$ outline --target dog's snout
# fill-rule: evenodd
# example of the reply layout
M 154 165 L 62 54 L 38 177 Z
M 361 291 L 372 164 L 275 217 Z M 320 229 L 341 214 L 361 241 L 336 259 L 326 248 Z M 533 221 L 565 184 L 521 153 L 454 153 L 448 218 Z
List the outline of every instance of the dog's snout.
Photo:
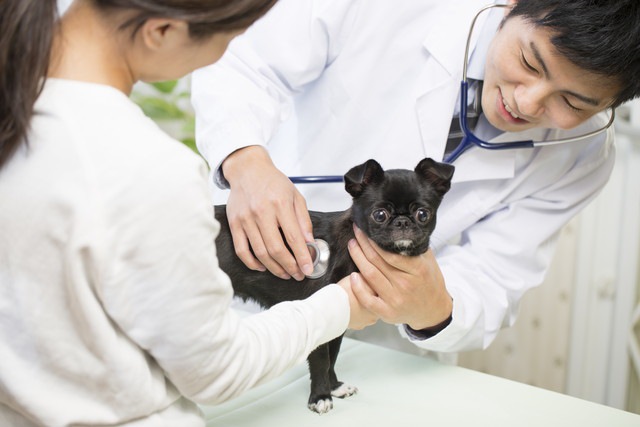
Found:
M 409 218 L 402 216 L 403 217 L 399 217 L 394 220 L 394 226 L 398 228 L 404 229 L 410 226 L 410 222 Z

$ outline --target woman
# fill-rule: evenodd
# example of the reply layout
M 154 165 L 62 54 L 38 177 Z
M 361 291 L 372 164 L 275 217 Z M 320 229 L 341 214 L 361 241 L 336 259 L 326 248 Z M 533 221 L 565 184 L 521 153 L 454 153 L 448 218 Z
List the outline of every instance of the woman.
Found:
M 353 327 L 361 327 L 374 319 L 359 308 L 350 290 L 349 277 L 306 300 L 282 304 L 264 313 L 241 320 L 228 308 L 233 293 L 228 279 L 217 266 L 214 241 L 219 225 L 214 221 L 208 193 L 204 161 L 167 136 L 127 98 L 136 80 L 156 81 L 176 78 L 219 59 L 230 41 L 270 8 L 275 0 L 206 0 L 195 2 L 176 0 L 77 0 L 59 21 L 55 20 L 56 0 L 4 0 L 0 5 L 0 275 L 0 426 L 69 425 L 202 426 L 204 422 L 195 402 L 210 404 L 228 399 L 304 360 L 312 349 Z

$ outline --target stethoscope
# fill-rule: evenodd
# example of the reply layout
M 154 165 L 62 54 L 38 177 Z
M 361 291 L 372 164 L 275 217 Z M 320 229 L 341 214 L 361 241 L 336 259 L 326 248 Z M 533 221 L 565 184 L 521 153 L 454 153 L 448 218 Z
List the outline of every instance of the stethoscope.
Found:
M 527 140 L 504 142 L 492 142 L 483 140 L 475 135 L 469 127 L 467 118 L 468 106 L 468 86 L 467 73 L 470 45 L 472 35 L 478 17 L 487 10 L 496 7 L 503 8 L 511 6 L 504 4 L 492 4 L 484 7 L 475 15 L 470 26 L 465 48 L 462 80 L 460 86 L 460 127 L 463 134 L 462 140 L 457 147 L 444 158 L 444 162 L 448 163 L 452 163 L 467 150 L 473 146 L 477 146 L 484 149 L 495 150 L 530 148 L 562 144 L 582 140 L 594 136 L 603 132 L 612 126 L 615 118 L 615 110 L 611 109 L 611 115 L 608 123 L 601 128 L 579 136 L 563 138 L 554 140 L 539 141 Z M 289 177 L 294 184 L 319 183 L 338 183 L 343 182 L 343 176 L 335 175 L 318 175 L 316 176 L 297 176 Z

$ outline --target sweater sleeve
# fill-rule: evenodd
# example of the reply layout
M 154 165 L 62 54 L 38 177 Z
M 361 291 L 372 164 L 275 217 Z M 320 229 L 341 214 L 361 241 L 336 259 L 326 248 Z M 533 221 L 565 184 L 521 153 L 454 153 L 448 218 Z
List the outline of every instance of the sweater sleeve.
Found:
M 153 163 L 131 168 L 137 185 L 114 189 L 106 207 L 107 234 L 112 245 L 109 251 L 109 267 L 100 290 L 105 308 L 109 315 L 132 341 L 146 351 L 164 370 L 168 379 L 187 397 L 197 402 L 211 404 L 230 398 L 302 361 L 319 345 L 343 333 L 349 322 L 349 296 L 337 285 L 330 285 L 306 300 L 282 303 L 265 312 L 246 318 L 241 318 L 229 308 L 233 293 L 230 280 L 218 266 L 214 241 L 219 229 L 209 201 L 204 161 L 186 150 L 157 150 Z M 171 168 L 157 167 L 164 164 Z

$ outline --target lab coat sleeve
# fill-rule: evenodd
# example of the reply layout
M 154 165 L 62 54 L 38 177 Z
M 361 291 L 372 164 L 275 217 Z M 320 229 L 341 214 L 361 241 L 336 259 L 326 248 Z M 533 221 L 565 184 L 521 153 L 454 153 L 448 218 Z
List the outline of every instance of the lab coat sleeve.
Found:
M 105 204 L 109 212 L 107 233 L 117 245 L 106 252 L 111 260 L 105 275 L 105 283 L 98 291 L 108 314 L 131 341 L 146 351 L 183 395 L 198 403 L 213 404 L 230 398 L 304 360 L 318 345 L 344 333 L 349 322 L 349 305 L 347 293 L 336 284 L 327 286 L 306 300 L 281 303 L 266 311 L 243 319 L 229 308 L 233 293 L 229 278 L 218 266 L 214 241 L 220 226 L 214 219 L 206 182 L 206 167 L 201 160 L 185 149 L 186 155 L 176 155 L 175 150 L 166 154 L 165 164 L 173 163 L 175 170 L 159 170 L 141 167 L 136 177 L 137 185 Z
M 194 72 L 192 78 L 192 101 L 196 114 L 196 138 L 198 149 L 215 173 L 215 182 L 224 189 L 226 185 L 218 170 L 223 160 L 235 150 L 252 145 L 265 145 L 276 132 L 280 123 L 290 117 L 293 111 L 292 96 L 316 79 L 329 66 L 340 50 L 342 40 L 347 35 L 359 1 L 348 1 L 280 0 L 265 16 L 232 42 L 226 53 L 217 63 Z
M 444 276 L 447 288 L 453 300 L 453 319 L 450 325 L 434 337 L 420 341 L 411 336 L 401 327 L 401 333 L 421 348 L 441 352 L 454 352 L 488 347 L 502 328 L 514 325 L 519 303 L 526 291 L 540 284 L 551 261 L 560 229 L 598 194 L 609 178 L 615 159 L 613 144 L 600 144 L 600 149 L 585 158 L 579 158 L 557 179 L 548 179 L 546 186 L 527 196 L 515 195 L 485 217 L 464 231 L 458 244 L 445 246 L 437 254 L 437 260 Z M 552 169 L 532 168 L 532 174 L 547 174 Z M 530 176 L 520 177 L 524 180 L 535 180 L 541 176 Z M 613 134 L 612 130 L 607 138 L 612 141 Z

